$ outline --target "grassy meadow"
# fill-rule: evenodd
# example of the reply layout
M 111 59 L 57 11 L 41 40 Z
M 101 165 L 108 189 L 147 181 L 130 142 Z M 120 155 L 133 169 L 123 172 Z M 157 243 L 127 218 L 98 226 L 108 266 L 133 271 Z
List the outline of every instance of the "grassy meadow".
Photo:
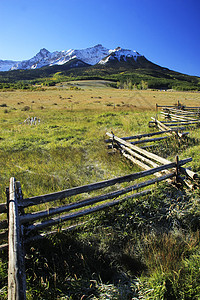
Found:
M 191 191 L 184 188 L 179 190 L 165 183 L 156 185 L 151 195 L 132 201 L 128 201 L 119 206 L 81 219 L 85 224 L 72 232 L 58 234 L 41 242 L 36 242 L 26 246 L 27 299 L 124 299 L 200 299 L 200 259 L 199 235 L 200 221 L 200 213 L 199 188 Z M 148 123 L 155 114 L 156 103 L 160 105 L 173 105 L 179 101 L 188 106 L 200 106 L 200 93 L 192 92 L 120 90 L 109 87 L 105 81 L 79 81 L 70 83 L 61 83 L 54 87 L 43 88 L 33 91 L 0 91 L 0 203 L 6 202 L 5 190 L 9 183 L 9 179 L 14 176 L 21 184 L 24 198 L 48 193 L 141 171 L 138 167 L 130 163 L 118 153 L 110 153 L 105 144 L 106 132 L 111 130 L 119 137 L 155 131 L 148 127 Z M 193 128 L 185 141 L 177 141 L 173 138 L 155 145 L 153 151 L 174 161 L 176 153 L 182 158 L 192 157 L 191 168 L 200 173 L 200 128 Z M 7 251 L 0 255 L 0 299 L 7 299 Z M 23 121 L 36 116 L 41 121 L 32 126 Z M 81 199 L 80 195 L 69 199 L 65 199 L 64 203 Z M 54 206 L 53 203 L 44 205 L 37 208 Z M 1 215 L 1 220 L 7 216 Z M 27 208 L 28 211 L 36 208 Z

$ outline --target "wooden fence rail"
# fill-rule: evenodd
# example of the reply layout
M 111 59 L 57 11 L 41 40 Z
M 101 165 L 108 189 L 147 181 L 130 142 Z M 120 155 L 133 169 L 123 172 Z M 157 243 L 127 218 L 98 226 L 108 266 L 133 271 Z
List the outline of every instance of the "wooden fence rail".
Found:
M 173 118 L 177 120 L 184 121 L 198 122 L 199 120 L 196 119 L 198 118 L 191 118 L 191 116 L 187 116 L 182 114 L 178 114 L 167 112 L 161 112 L 161 115 L 162 113 L 165 117 L 169 118 Z
M 174 177 L 174 173 L 171 173 L 166 176 L 162 176 L 159 178 L 155 179 L 155 178 L 150 180 L 133 185 L 120 190 L 119 190 L 105 194 L 99 196 L 86 199 L 77 202 L 62 206 L 54 208 L 50 208 L 50 209 L 33 213 L 26 214 L 20 217 L 20 220 L 21 224 L 34 221 L 41 218 L 47 217 L 64 212 L 80 208 L 87 206 L 110 199 L 116 198 L 120 196 L 139 189 L 153 184 L 160 181 L 167 180 L 165 179 Z M 65 216 L 68 218 L 68 215 Z
M 193 116 L 197 118 L 199 117 L 199 111 L 191 111 L 187 110 L 187 111 L 182 110 L 173 108 L 163 108 L 161 112 L 162 114 L 162 112 L 175 114 L 178 115 L 189 116 L 187 117 Z
M 185 110 L 198 110 L 196 111 L 200 110 L 200 107 L 198 106 L 191 106 L 191 107 L 181 104 L 178 100 L 177 104 L 173 105 L 162 105 L 156 104 L 156 111 L 158 107 L 159 108 L 171 108 Z
M 121 144 L 123 145 L 132 150 L 133 150 L 134 155 L 138 157 L 138 154 L 149 159 L 153 162 L 162 163 L 160 164 L 166 165 L 171 163 L 170 161 L 161 157 L 157 155 L 140 148 L 135 145 L 133 145 L 130 143 L 116 136 L 112 133 L 106 133 L 108 136 L 118 143 L 119 147 Z M 180 172 L 187 175 L 189 177 L 193 180 L 198 178 L 198 174 L 186 168 L 180 167 Z M 192 160 L 192 158 L 190 158 L 189 157 L 188 162 Z M 159 169 L 158 172 L 160 171 Z

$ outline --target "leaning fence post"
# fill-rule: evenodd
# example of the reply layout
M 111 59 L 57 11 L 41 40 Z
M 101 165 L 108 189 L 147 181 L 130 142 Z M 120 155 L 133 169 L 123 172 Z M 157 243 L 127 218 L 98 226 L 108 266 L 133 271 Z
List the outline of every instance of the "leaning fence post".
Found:
M 177 154 L 176 159 L 176 183 L 180 182 L 179 181 L 179 172 L 180 174 L 179 165 L 179 158 Z
M 25 278 L 24 269 L 24 254 L 22 245 L 21 232 L 21 228 L 19 220 L 17 197 L 16 188 L 16 182 L 14 176 L 10 180 L 9 194 L 8 209 L 9 213 L 8 226 L 8 242 L 9 248 L 8 257 L 9 261 L 8 264 L 8 300 L 22 300 L 26 299 L 26 283 L 24 279 Z
M 113 132 L 111 130 L 112 136 L 112 149 L 114 149 L 114 138 L 115 136 Z

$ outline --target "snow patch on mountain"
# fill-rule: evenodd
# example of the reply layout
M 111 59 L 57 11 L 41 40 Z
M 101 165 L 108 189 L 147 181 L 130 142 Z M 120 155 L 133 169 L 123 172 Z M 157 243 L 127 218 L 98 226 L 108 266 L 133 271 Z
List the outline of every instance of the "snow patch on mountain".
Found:
M 119 48 L 121 47 L 119 47 L 114 50 L 110 50 L 110 54 L 106 57 L 99 61 L 99 64 L 105 64 L 109 61 L 112 60 L 116 60 L 120 61 L 122 60 L 127 61 L 127 58 L 132 58 L 136 61 L 139 56 L 142 56 L 136 51 L 135 51 Z

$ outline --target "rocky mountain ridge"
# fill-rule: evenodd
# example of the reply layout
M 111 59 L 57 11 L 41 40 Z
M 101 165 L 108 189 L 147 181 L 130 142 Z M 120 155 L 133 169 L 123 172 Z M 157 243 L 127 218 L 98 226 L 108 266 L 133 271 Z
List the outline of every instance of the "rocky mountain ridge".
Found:
M 70 61 L 70 60 L 77 59 L 81 61 L 90 65 L 103 64 L 103 65 L 109 62 L 114 60 L 121 61 L 126 61 L 127 58 L 131 58 L 136 61 L 141 55 L 136 51 L 125 49 L 118 47 L 114 49 L 108 49 L 104 47 L 100 44 L 96 45 L 96 46 L 80 50 L 71 49 L 62 51 L 49 52 L 48 50 L 44 48 L 39 51 L 33 58 L 19 62 L 11 61 L 6 61 L 0 60 L 0 71 L 17 70 L 21 69 L 24 70 L 33 69 L 37 69 L 45 66 L 62 65 Z

